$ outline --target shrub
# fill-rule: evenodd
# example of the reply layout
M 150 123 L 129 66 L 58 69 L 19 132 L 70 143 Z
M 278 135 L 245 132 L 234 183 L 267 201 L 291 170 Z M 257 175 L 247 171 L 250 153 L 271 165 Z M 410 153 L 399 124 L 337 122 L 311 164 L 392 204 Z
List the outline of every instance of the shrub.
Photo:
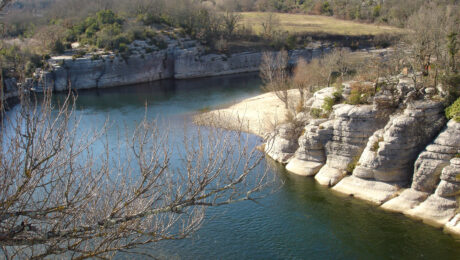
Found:
M 458 98 L 454 103 L 445 110 L 445 114 L 448 119 L 453 119 L 458 122 L 460 122 L 460 98 Z
M 305 111 L 305 109 L 304 105 L 302 101 L 299 101 L 297 104 L 295 109 L 297 113 L 300 113 Z
M 334 93 L 333 92 L 333 97 L 336 103 L 341 101 L 343 92 L 343 89 L 339 87 L 339 89 L 338 87 Z
M 449 94 L 455 97 L 459 97 L 457 96 L 460 95 L 460 90 L 458 87 L 460 84 L 460 73 L 455 73 L 457 74 L 451 74 L 444 77 L 443 76 L 443 81 L 448 87 L 449 85 Z
M 332 109 L 335 104 L 335 99 L 331 97 L 327 97 L 324 99 L 324 103 L 323 103 L 322 107 L 324 110 L 324 111 L 328 112 L 328 113 L 332 111 Z
M 83 51 L 79 51 L 71 57 L 73 58 L 71 59 L 76 60 L 77 58 L 81 58 L 87 53 Z
M 59 39 L 55 41 L 51 49 L 52 52 L 57 54 L 61 54 L 64 53 L 65 49 L 65 46 L 60 39 Z
M 285 113 L 286 122 L 293 123 L 295 123 L 295 118 L 294 114 L 289 111 Z
M 323 107 L 322 105 L 323 110 L 329 113 L 331 112 L 334 105 L 339 103 L 341 101 L 342 97 L 342 92 L 343 92 L 341 88 L 339 88 L 334 92 L 332 97 L 326 97 L 324 100 Z
M 329 2 L 327 1 L 326 1 L 322 4 L 321 9 L 321 14 L 331 16 L 333 15 L 333 10 Z
M 123 42 L 119 44 L 117 49 L 118 49 L 119 52 L 126 52 L 128 49 L 127 44 Z
M 374 152 L 378 151 L 379 147 L 379 142 L 377 141 L 376 140 L 370 149 L 370 150 Z
M 285 44 L 285 48 L 288 50 L 290 50 L 295 49 L 295 48 L 297 44 L 297 39 L 296 35 L 289 35 L 286 40 Z
M 316 108 L 312 108 L 310 111 L 310 115 L 314 118 L 321 118 L 322 114 L 322 109 Z
M 94 54 L 91 56 L 91 60 L 97 60 L 101 59 L 101 56 L 98 54 Z
M 369 97 L 371 97 L 375 95 L 375 90 L 373 86 L 366 84 L 361 83 L 363 82 L 356 82 L 358 83 L 354 83 L 351 87 L 351 92 L 349 97 L 347 101 L 347 103 L 352 105 L 367 104 L 368 102 Z
M 347 173 L 347 174 L 351 175 L 356 167 L 357 166 L 359 165 L 359 156 L 355 156 L 352 160 L 347 166 L 345 170 Z

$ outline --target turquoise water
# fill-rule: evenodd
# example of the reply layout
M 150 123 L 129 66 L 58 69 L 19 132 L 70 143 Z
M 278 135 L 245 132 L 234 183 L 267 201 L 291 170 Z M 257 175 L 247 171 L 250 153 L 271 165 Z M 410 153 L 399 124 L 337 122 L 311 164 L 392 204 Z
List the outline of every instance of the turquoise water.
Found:
M 162 242 L 139 249 L 165 259 L 303 259 L 460 259 L 460 242 L 439 230 L 407 218 L 399 214 L 387 213 L 373 206 L 352 198 L 339 195 L 327 188 L 321 187 L 311 178 L 301 178 L 287 174 L 280 165 L 266 159 L 261 167 L 266 165 L 270 168 L 270 172 L 282 186 L 262 199 L 258 203 L 246 202 L 210 209 L 207 213 L 207 218 L 200 230 L 186 240 Z M 182 137 L 184 126 L 191 126 L 191 115 L 203 109 L 210 109 L 230 104 L 237 101 L 260 93 L 260 81 L 256 75 L 244 75 L 181 81 L 163 81 L 141 85 L 79 92 L 77 104 L 77 115 L 82 117 L 81 127 L 90 129 L 101 125 L 107 117 L 113 125 L 129 130 L 133 123 L 142 120 L 145 113 L 145 105 L 148 105 L 147 117 L 159 119 L 161 127 L 167 127 L 172 139 Z M 109 138 L 115 138 L 119 130 L 109 130 Z M 117 258 L 137 258 L 121 254 Z M 255 142 L 260 141 L 257 137 L 251 136 Z

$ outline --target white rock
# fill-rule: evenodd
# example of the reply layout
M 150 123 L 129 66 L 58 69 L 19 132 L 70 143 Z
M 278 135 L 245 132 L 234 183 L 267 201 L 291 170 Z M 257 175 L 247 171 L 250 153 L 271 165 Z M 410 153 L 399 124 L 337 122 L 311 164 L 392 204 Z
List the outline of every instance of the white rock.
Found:
M 287 171 L 297 175 L 304 176 L 315 176 L 324 164 L 322 163 L 310 161 L 300 160 L 296 158 L 292 158 L 294 159 L 290 160 L 286 167 Z
M 320 184 L 326 186 L 333 186 L 335 185 L 346 176 L 346 172 L 345 171 L 330 167 L 326 165 L 321 168 L 321 170 L 315 176 L 316 181 Z
M 445 225 L 455 214 L 457 207 L 455 199 L 449 199 L 437 196 L 438 195 L 431 195 L 428 199 L 423 202 L 418 206 L 403 213 L 413 218 L 422 220 L 423 222 L 436 227 L 441 227 Z
M 396 196 L 399 189 L 397 186 L 382 182 L 373 180 L 366 180 L 352 176 L 348 176 L 343 179 L 336 185 L 332 189 L 339 192 L 344 194 L 351 195 L 360 199 L 379 205 L 383 203 Z
M 384 209 L 389 211 L 398 212 L 404 212 L 409 210 L 417 206 L 426 199 L 429 195 L 429 194 L 425 192 L 421 192 L 413 189 L 406 189 L 398 196 L 388 201 L 381 206 Z

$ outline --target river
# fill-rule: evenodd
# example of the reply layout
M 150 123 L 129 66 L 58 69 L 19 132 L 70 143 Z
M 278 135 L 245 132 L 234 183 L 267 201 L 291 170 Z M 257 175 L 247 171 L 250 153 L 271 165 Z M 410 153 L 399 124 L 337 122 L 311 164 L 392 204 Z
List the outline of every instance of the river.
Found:
M 284 183 L 281 187 L 258 202 L 244 202 L 208 210 L 205 222 L 200 230 L 186 240 L 161 242 L 142 249 L 161 258 L 174 259 L 370 259 L 457 259 L 460 254 L 460 242 L 439 230 L 407 218 L 400 214 L 389 213 L 359 200 L 342 196 L 316 183 L 313 178 L 300 178 L 286 173 L 281 166 L 267 159 L 262 163 L 267 164 L 279 183 Z M 182 137 L 182 127 L 192 124 L 191 116 L 199 111 L 224 106 L 261 93 L 260 86 L 261 82 L 257 75 L 247 74 L 234 76 L 179 81 L 169 80 L 146 84 L 108 89 L 81 91 L 77 101 L 77 115 L 83 119 L 80 127 L 90 129 L 98 126 L 108 117 L 113 125 L 126 125 L 128 129 L 143 118 L 146 104 L 148 108 L 147 117 L 161 120 L 163 127 L 167 125 L 173 139 Z M 118 259 L 137 258 L 130 255 L 118 254 Z M 109 130 L 109 138 L 116 138 L 117 132 Z M 255 136 L 251 136 L 255 140 L 260 140 Z

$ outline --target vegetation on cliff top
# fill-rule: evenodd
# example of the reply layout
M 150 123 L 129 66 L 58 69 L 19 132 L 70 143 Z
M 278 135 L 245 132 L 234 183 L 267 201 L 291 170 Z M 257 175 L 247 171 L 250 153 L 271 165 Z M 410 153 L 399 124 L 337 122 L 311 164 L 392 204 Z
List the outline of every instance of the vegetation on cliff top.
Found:
M 161 49 L 166 47 L 165 40 L 188 36 L 199 41 L 210 51 L 221 52 L 243 51 L 249 49 L 290 49 L 304 46 L 313 40 L 303 34 L 308 34 L 360 36 L 399 32 L 394 28 L 349 22 L 340 23 L 333 18 L 295 14 L 249 13 L 237 13 L 241 11 L 251 11 L 304 13 L 330 15 L 329 9 L 340 18 L 345 18 L 337 14 L 337 1 L 329 2 L 329 8 L 322 6 L 322 11 L 318 13 L 315 1 L 246 1 L 228 0 L 214 1 L 184 0 L 138 0 L 134 1 L 116 0 L 111 1 L 71 0 L 21 0 L 15 1 L 1 19 L 3 29 L 1 33 L 3 39 L 0 43 L 2 49 L 14 48 L 22 58 L 15 58 L 8 54 L 1 55 L 1 65 L 7 75 L 22 78 L 30 75 L 51 54 L 58 54 L 70 48 L 71 42 L 78 41 L 88 51 L 98 48 L 121 53 L 128 51 L 128 45 L 135 40 L 147 40 Z M 391 39 L 379 38 L 377 45 L 386 46 Z M 353 40 L 346 44 L 358 46 L 360 42 Z M 340 38 L 338 44 L 344 41 Z M 381 7 L 384 14 L 385 7 Z
M 446 117 L 449 119 L 453 119 L 458 122 L 460 122 L 460 98 L 458 98 L 452 105 L 447 108 L 446 109 Z

